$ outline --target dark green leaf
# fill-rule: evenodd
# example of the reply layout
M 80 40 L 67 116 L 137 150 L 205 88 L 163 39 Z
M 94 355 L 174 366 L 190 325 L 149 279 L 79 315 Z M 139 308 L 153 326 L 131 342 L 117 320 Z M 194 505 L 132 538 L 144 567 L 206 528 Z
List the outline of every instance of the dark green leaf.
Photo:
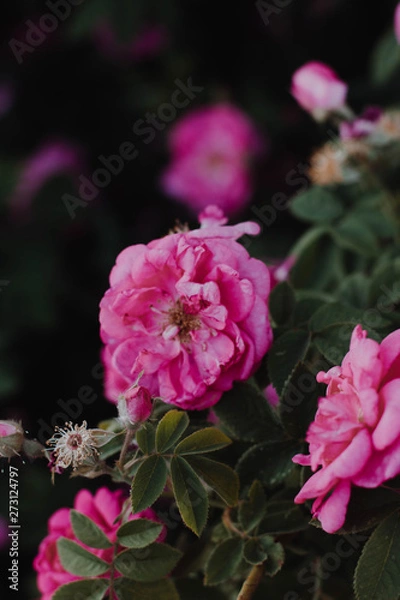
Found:
M 180 551 L 166 544 L 156 543 L 141 549 L 132 549 L 124 551 L 117 555 L 115 561 L 115 565 L 118 571 L 128 578 L 140 582 L 154 582 L 164 577 L 170 573 L 179 561 L 182 555 Z
M 351 496 L 346 515 L 346 520 L 339 533 L 355 533 L 369 530 L 379 524 L 385 518 L 400 508 L 400 497 L 396 492 L 389 489 L 380 488 L 374 489 L 365 489 L 354 487 Z M 390 481 L 386 485 L 391 486 Z
M 400 47 L 397 41 L 392 26 L 389 31 L 382 37 L 376 46 L 372 55 L 371 64 L 371 75 L 374 82 L 381 84 L 387 81 L 396 71 L 400 66 Z
M 310 337 L 308 332 L 300 329 L 298 330 L 292 330 L 285 333 L 276 340 L 269 352 L 268 357 L 268 368 L 271 382 L 280 396 L 287 381 L 297 364 L 305 358 L 310 344 Z
M 400 514 L 396 513 L 388 517 L 379 525 L 365 545 L 355 572 L 355 590 L 358 600 L 395 600 L 399 597 L 400 583 Z
M 259 525 L 264 516 L 266 508 L 266 497 L 262 486 L 259 481 L 255 480 L 252 485 L 249 492 L 249 501 L 242 501 L 239 506 L 238 514 L 240 523 L 244 531 L 249 532 Z
M 304 439 L 310 423 L 314 418 L 317 407 L 318 398 L 324 395 L 325 386 L 316 382 L 316 373 L 319 369 L 312 371 L 305 363 L 300 362 L 292 373 L 284 388 L 279 405 L 279 413 L 283 426 L 289 435 L 297 439 Z
M 288 322 L 292 315 L 295 305 L 295 297 L 293 289 L 288 282 L 284 281 L 274 287 L 269 298 L 269 308 L 271 316 L 277 325 L 282 325 Z
M 264 442 L 254 446 L 245 452 L 239 460 L 236 469 L 243 484 L 248 483 L 257 478 L 265 485 L 269 487 L 274 487 L 283 481 L 292 470 L 294 466 L 292 458 L 299 450 L 298 443 L 291 441 L 284 441 L 282 442 Z
M 209 557 L 205 571 L 205 585 L 217 585 L 229 579 L 234 575 L 243 555 L 244 543 L 241 538 L 230 538 L 217 546 Z
M 110 457 L 120 452 L 123 444 L 125 435 L 124 432 L 118 434 L 103 446 L 99 449 L 100 455 L 100 459 L 105 460 Z
M 295 196 L 291 204 L 291 212 L 298 218 L 305 221 L 314 223 L 329 222 L 340 217 L 343 213 L 343 208 L 341 203 L 337 197 L 329 191 L 323 188 L 317 186 L 313 186 L 306 191 Z
M 366 309 L 368 306 L 368 298 L 370 282 L 364 274 L 360 273 L 353 273 L 353 274 L 345 278 L 339 287 L 338 294 L 340 301 L 349 306 L 361 309 Z
M 175 456 L 171 461 L 171 472 L 174 494 L 182 518 L 185 524 L 199 537 L 207 521 L 208 509 L 208 497 L 204 487 L 196 473 L 186 460 L 179 456 Z
M 184 439 L 176 446 L 175 453 L 181 455 L 204 453 L 212 452 L 223 448 L 231 444 L 233 442 L 221 431 L 214 427 L 209 427 L 195 432 Z
M 131 491 L 132 505 L 132 512 L 136 513 L 144 510 L 153 504 L 161 494 L 166 484 L 168 472 L 166 462 L 161 456 L 154 455 L 147 458 L 140 466 L 134 478 Z
M 155 427 L 150 423 L 146 421 L 136 433 L 136 440 L 140 449 L 145 455 L 149 455 L 154 451 L 155 447 Z
M 176 589 L 174 582 L 169 578 L 150 583 L 142 583 L 124 578 L 115 579 L 114 587 L 119 599 L 120 600 L 179 600 L 179 595 Z
M 227 600 L 226 595 L 222 591 L 217 588 L 206 588 L 203 586 L 203 582 L 196 578 L 187 578 L 177 580 L 177 587 L 182 599 L 183 600 Z
M 70 515 L 72 527 L 76 537 L 86 545 L 95 548 L 99 548 L 103 549 L 112 547 L 112 544 L 101 529 L 89 518 L 85 515 L 75 510 L 71 510 Z
M 266 439 L 281 439 L 282 435 L 282 430 L 272 409 L 266 400 L 265 396 L 254 386 L 247 382 L 245 383 L 236 383 L 232 390 L 224 394 L 219 402 L 215 405 L 214 410 L 221 422 L 235 438 L 245 441 L 254 442 Z
M 350 216 L 345 219 L 333 230 L 333 234 L 336 241 L 341 247 L 351 250 L 365 257 L 374 257 L 378 254 L 379 248 L 376 236 L 372 230 L 370 229 L 355 216 Z
M 118 541 L 123 546 L 130 548 L 142 548 L 151 544 L 158 538 L 163 528 L 163 525 L 147 519 L 136 519 L 126 523 L 119 528 L 117 532 Z
M 78 581 L 75 581 L 62 586 L 52 595 L 52 600 L 77 600 L 83 598 L 86 600 L 101 600 L 109 586 L 109 582 L 104 579 L 86 579 Z
M 260 542 L 257 538 L 250 538 L 246 543 L 244 549 L 244 557 L 247 562 L 253 565 L 262 564 L 267 558 L 267 554 L 263 548 L 262 544 Z
M 106 572 L 110 569 L 110 565 L 101 559 L 86 550 L 75 542 L 66 538 L 62 537 L 57 541 L 58 554 L 62 565 L 68 572 L 81 577 L 93 577 L 104 574 Z
M 186 412 L 176 410 L 172 410 L 165 414 L 158 425 L 156 433 L 156 445 L 157 451 L 161 453 L 167 451 L 177 443 L 189 425 L 189 418 Z
M 224 501 L 227 505 L 232 507 L 236 505 L 238 501 L 239 489 L 240 483 L 237 473 L 230 467 L 222 463 L 200 456 L 188 456 L 187 461 L 195 471 L 199 477 L 217 493 Z
M 305 515 L 302 509 L 291 501 L 284 501 L 280 501 L 272 502 L 267 505 L 266 514 L 260 525 L 260 531 L 265 534 L 274 535 L 278 535 L 300 531 L 305 529 L 308 527 L 309 519 L 309 515 Z
M 264 535 L 259 538 L 259 541 L 263 549 L 267 554 L 268 558 L 265 564 L 265 569 L 267 574 L 272 577 L 276 575 L 280 570 L 284 563 L 285 556 L 284 549 L 281 543 L 275 542 L 273 538 L 268 535 Z

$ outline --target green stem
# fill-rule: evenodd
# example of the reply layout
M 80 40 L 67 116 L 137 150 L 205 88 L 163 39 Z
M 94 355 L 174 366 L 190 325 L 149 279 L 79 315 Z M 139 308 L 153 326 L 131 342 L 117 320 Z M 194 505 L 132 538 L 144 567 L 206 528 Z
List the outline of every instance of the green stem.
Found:
M 244 582 L 239 594 L 236 600 L 251 600 L 253 597 L 258 587 L 262 580 L 264 573 L 265 564 L 260 564 L 253 567 L 248 576 Z

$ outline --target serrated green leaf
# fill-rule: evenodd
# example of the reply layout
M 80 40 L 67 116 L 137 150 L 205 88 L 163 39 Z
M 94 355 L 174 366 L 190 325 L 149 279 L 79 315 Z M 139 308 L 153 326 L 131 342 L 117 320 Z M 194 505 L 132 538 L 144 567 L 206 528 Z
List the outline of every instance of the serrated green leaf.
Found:
M 264 516 L 266 508 L 266 498 L 263 487 L 259 481 L 255 480 L 252 484 L 249 493 L 249 501 L 242 501 L 239 506 L 238 516 L 241 526 L 245 532 L 249 532 L 258 526 Z
M 154 455 L 147 458 L 140 466 L 134 478 L 131 491 L 132 507 L 133 513 L 141 512 L 153 504 L 161 494 L 166 484 L 168 472 L 166 463 L 163 457 L 158 455 Z
M 71 510 L 70 514 L 71 524 L 76 537 L 86 545 L 95 548 L 105 549 L 112 547 L 112 544 L 102 530 L 87 516 L 75 510 Z
M 109 586 L 109 582 L 104 579 L 83 579 L 85 580 L 76 581 L 66 584 L 56 590 L 56 591 L 52 596 L 52 600 L 77 600 L 80 598 L 85 598 L 85 600 L 102 600 Z
M 176 444 L 187 428 L 189 424 L 189 418 L 186 412 L 176 410 L 172 410 L 165 414 L 158 425 L 156 432 L 156 448 L 158 452 L 162 453 L 168 450 Z
M 244 543 L 243 539 L 235 537 L 224 541 L 215 548 L 208 560 L 205 571 L 205 585 L 217 585 L 231 578 L 235 572 L 243 557 Z
M 295 295 L 292 287 L 287 281 L 283 281 L 274 287 L 271 292 L 269 299 L 269 308 L 271 316 L 277 325 L 282 325 L 288 322 L 292 315 L 295 305 Z
M 174 495 L 176 500 L 179 511 L 185 524 L 199 537 L 207 521 L 208 509 L 208 496 L 204 487 L 196 473 L 186 460 L 179 456 L 174 456 L 171 461 L 171 472 Z
M 231 444 L 232 440 L 221 431 L 213 426 L 193 433 L 181 441 L 175 448 L 175 454 L 184 455 L 212 452 L 223 448 Z
M 157 540 L 163 528 L 163 525 L 147 519 L 136 519 L 126 523 L 119 528 L 117 532 L 117 536 L 119 543 L 123 546 L 130 548 L 142 548 L 151 544 Z
M 118 596 L 119 600 L 159 600 L 179 600 L 179 596 L 174 583 L 171 579 L 163 579 L 163 580 L 150 583 L 141 583 L 123 577 L 115 580 L 114 584 L 114 588 Z
M 250 538 L 246 543 L 244 547 L 244 557 L 247 562 L 253 565 L 261 564 L 266 560 L 268 556 L 258 538 Z
M 265 573 L 272 577 L 276 575 L 281 569 L 284 563 L 285 558 L 285 554 L 284 549 L 281 543 L 275 541 L 271 536 L 267 535 L 259 536 L 259 541 L 263 549 L 267 554 L 268 558 L 265 564 Z
M 271 407 L 266 400 L 264 395 L 254 386 L 248 382 L 244 383 L 236 383 L 231 390 L 225 393 L 217 404 L 213 408 L 223 425 L 233 437 L 244 441 L 255 442 L 267 439 L 282 439 L 283 432 Z
M 386 518 L 374 531 L 364 547 L 356 569 L 354 585 L 356 594 L 358 600 L 395 600 L 399 597 L 400 583 L 400 514 L 396 513 Z
M 281 442 L 266 442 L 253 446 L 242 455 L 238 462 L 236 469 L 243 484 L 249 483 L 257 478 L 265 485 L 269 487 L 274 487 L 283 481 L 294 468 L 292 458 L 300 449 L 299 443 L 292 441 L 285 441 Z
M 68 572 L 81 577 L 94 577 L 105 573 L 110 569 L 110 565 L 106 562 L 91 553 L 75 542 L 66 538 L 62 537 L 57 542 L 58 554 L 62 565 Z
M 347 509 L 345 522 L 343 526 L 338 532 L 339 534 L 354 533 L 367 531 L 377 526 L 388 516 L 400 509 L 400 495 L 391 489 L 380 488 L 370 489 L 359 488 L 355 486 L 352 492 L 349 504 Z M 391 482 L 387 482 L 387 486 L 396 487 Z
M 186 460 L 195 471 L 199 477 L 217 493 L 227 505 L 232 507 L 236 505 L 238 501 L 240 483 L 237 473 L 230 467 L 222 463 L 200 456 L 188 456 Z
M 343 213 L 343 208 L 339 199 L 329 191 L 321 187 L 313 186 L 306 191 L 295 196 L 291 204 L 291 211 L 293 215 L 302 220 L 315 223 L 330 222 L 340 217 Z
M 136 434 L 136 440 L 140 449 L 145 455 L 149 455 L 154 451 L 155 447 L 155 428 L 153 424 L 146 422 L 141 427 Z
M 273 345 L 268 354 L 268 369 L 271 381 L 280 396 L 288 379 L 298 363 L 304 359 L 307 353 L 310 343 L 310 336 L 308 332 L 301 329 L 288 331 L 279 337 Z
M 180 551 L 166 544 L 159 543 L 155 543 L 145 548 L 137 549 L 129 549 L 118 554 L 115 560 L 115 566 L 119 572 L 126 577 L 135 581 L 144 583 L 157 581 L 170 573 L 183 555 Z

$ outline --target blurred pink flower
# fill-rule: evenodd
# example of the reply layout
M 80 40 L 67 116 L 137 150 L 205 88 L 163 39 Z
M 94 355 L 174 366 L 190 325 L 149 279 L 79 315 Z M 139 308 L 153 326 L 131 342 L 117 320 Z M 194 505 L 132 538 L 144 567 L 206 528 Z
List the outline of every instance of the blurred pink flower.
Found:
M 9 112 L 14 102 L 15 90 L 11 83 L 7 82 L 0 82 L 0 117 L 2 117 Z
M 264 393 L 266 398 L 270 405 L 275 408 L 278 406 L 279 402 L 280 401 L 279 396 L 276 390 L 272 384 L 270 384 L 265 388 Z
M 381 107 L 371 106 L 364 110 L 361 116 L 351 121 L 345 121 L 340 124 L 340 136 L 342 140 L 346 141 L 354 139 L 359 139 L 370 135 L 375 129 L 378 122 L 383 115 Z
M 214 106 L 197 109 L 184 116 L 172 130 L 169 139 L 169 146 L 171 154 L 171 162 L 162 176 L 161 184 L 165 193 L 177 199 L 196 212 L 211 204 L 219 205 L 229 216 L 235 214 L 246 205 L 252 195 L 252 177 L 249 163 L 254 156 L 261 153 L 264 147 L 256 128 L 247 115 L 234 106 L 227 104 L 219 104 Z
M 295 499 L 295 503 L 301 503 L 311 498 L 316 498 L 312 507 L 313 516 L 319 519 L 325 532 L 333 533 L 344 525 L 352 485 L 373 489 L 400 473 L 400 330 L 395 331 L 384 339 L 380 344 L 366 337 L 366 333 L 358 324 L 353 331 L 349 351 L 342 361 L 342 365 L 334 367 L 327 372 L 318 373 L 317 380 L 328 384 L 326 397 L 320 399 L 314 422 L 310 426 L 306 438 L 309 444 L 309 455 L 297 455 L 292 459 L 298 464 L 310 466 L 314 473 L 304 485 Z
M 271 290 L 280 282 L 285 281 L 289 279 L 290 271 L 294 265 L 296 261 L 296 256 L 290 256 L 285 259 L 272 265 L 268 265 L 271 277 Z
M 299 68 L 293 75 L 292 80 L 291 93 L 300 105 L 304 109 L 312 114 L 318 120 L 325 118 L 327 112 L 342 109 L 345 105 L 348 87 L 346 83 L 339 79 L 336 73 L 328 66 L 320 62 L 312 61 Z
M 64 570 L 58 555 L 57 540 L 62 537 L 69 538 L 99 557 L 107 561 L 112 561 L 113 549 L 96 549 L 90 548 L 75 538 L 70 519 L 70 508 L 60 508 L 50 518 L 48 524 L 48 535 L 44 538 L 39 547 L 38 554 L 34 561 L 34 567 L 38 574 L 37 579 L 37 585 L 41 595 L 40 600 L 51 600 L 55 591 L 64 584 L 83 579 Z M 115 519 L 121 512 L 126 497 L 121 490 L 115 491 L 102 487 L 93 496 L 88 490 L 84 489 L 79 492 L 75 498 L 74 508 L 92 519 L 101 529 L 113 544 L 116 540 L 116 533 L 121 523 L 114 523 Z M 161 522 L 151 508 L 134 515 L 130 515 L 129 520 L 144 518 L 157 522 Z M 157 541 L 163 541 L 167 535 L 165 526 Z
M 29 210 L 35 197 L 43 186 L 52 178 L 61 174 L 78 174 L 82 168 L 82 162 L 81 153 L 77 147 L 65 141 L 52 141 L 44 143 L 30 158 L 28 158 L 23 166 L 15 189 L 9 201 L 12 214 L 15 218 L 19 218 L 24 217 Z
M 94 39 L 98 49 L 102 54 L 114 60 L 142 61 L 154 58 L 162 52 L 168 43 L 168 30 L 163 24 L 149 25 L 143 28 L 133 39 L 126 42 L 120 41 L 111 23 L 106 20 L 101 20 L 94 29 Z
M 9 538 L 8 534 L 9 532 L 8 523 L 6 519 L 0 516 L 0 551 L 1 551 L 8 546 L 10 538 Z
M 134 245 L 124 250 L 119 256 L 110 276 L 110 287 L 101 301 L 100 319 L 102 340 L 106 345 L 103 355 L 106 369 L 106 396 L 113 402 L 143 373 L 140 383 L 148 389 L 152 396 L 160 396 L 163 401 L 188 409 L 200 410 L 214 405 L 225 390 L 231 389 L 233 382 L 247 379 L 254 371 L 271 344 L 272 336 L 267 307 L 270 283 L 268 268 L 259 260 L 251 258 L 246 250 L 235 240 L 245 234 L 256 235 L 260 227 L 251 221 L 232 226 L 222 226 L 220 212 L 213 208 L 203 213 L 202 228 L 170 234 L 147 245 Z
M 396 38 L 399 44 L 400 44 L 400 3 L 398 3 L 395 10 L 394 21 L 394 27 Z

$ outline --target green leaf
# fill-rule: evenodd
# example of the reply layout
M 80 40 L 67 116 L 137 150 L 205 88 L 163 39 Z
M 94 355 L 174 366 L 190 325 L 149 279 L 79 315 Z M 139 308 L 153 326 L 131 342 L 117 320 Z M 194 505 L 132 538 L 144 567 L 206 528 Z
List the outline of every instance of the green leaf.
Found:
M 373 52 L 371 59 L 371 68 L 370 66 L 372 80 L 379 84 L 385 83 L 396 71 L 400 66 L 400 47 L 397 41 L 392 26 L 387 33 L 380 39 Z
M 57 541 L 58 554 L 62 565 L 68 572 L 81 577 L 94 577 L 106 573 L 110 568 L 109 564 L 86 550 L 75 542 L 66 538 L 62 537 Z
M 225 393 L 220 400 L 213 408 L 219 418 L 230 434 L 237 439 L 245 441 L 253 442 L 265 440 L 265 438 L 272 439 L 281 439 L 283 432 L 272 409 L 266 400 L 264 395 L 254 386 L 248 382 L 244 383 L 236 383 L 231 390 Z
M 171 579 L 163 579 L 163 580 L 150 583 L 140 583 L 123 577 L 115 579 L 114 586 L 115 590 L 118 596 L 119 600 L 153 600 L 157 599 L 168 600 L 179 600 L 179 596 L 174 583 Z
M 341 302 L 347 305 L 361 309 L 366 309 L 368 306 L 368 298 L 370 283 L 369 279 L 363 273 L 353 273 L 344 279 L 340 285 L 338 291 L 338 296 Z
M 186 460 L 179 456 L 171 458 L 171 472 L 174 494 L 179 511 L 185 524 L 199 537 L 207 521 L 208 509 L 208 497 L 204 487 L 196 473 Z
M 339 534 L 354 533 L 370 530 L 375 527 L 387 517 L 400 508 L 400 496 L 393 490 L 384 488 L 370 489 L 359 488 L 355 486 L 352 492 L 349 504 L 347 509 L 345 522 L 343 526 L 338 532 Z M 388 482 L 385 483 L 389 486 L 399 487 Z
M 320 353 L 333 365 L 337 365 L 341 363 L 344 357 L 349 350 L 350 341 L 354 326 L 349 324 L 341 324 L 324 329 L 323 331 L 314 336 L 314 342 Z
M 299 329 L 300 330 L 292 330 L 285 333 L 280 337 L 276 341 L 273 345 L 268 354 L 268 368 L 271 381 L 279 395 L 282 393 L 284 386 L 297 364 L 305 358 L 310 344 L 310 336 L 307 331 Z
M 291 501 L 280 500 L 269 503 L 266 508 L 266 513 L 260 525 L 259 531 L 265 534 L 272 535 L 278 535 L 300 531 L 308 528 L 309 520 L 309 515 L 305 515 L 302 509 Z
M 146 421 L 136 433 L 136 440 L 140 449 L 145 455 L 149 455 L 154 451 L 155 447 L 155 427 L 150 423 Z
M 117 532 L 118 541 L 123 546 L 130 548 L 142 548 L 151 544 L 158 538 L 163 528 L 163 525 L 147 519 L 136 519 L 126 523 L 119 528 Z
M 271 316 L 277 325 L 282 325 L 288 322 L 292 315 L 295 305 L 295 297 L 293 289 L 289 283 L 284 281 L 274 287 L 269 298 L 269 308 Z
M 244 549 L 244 557 L 247 562 L 253 565 L 262 564 L 266 560 L 268 556 L 258 538 L 250 538 L 246 543 Z
M 95 548 L 99 548 L 103 549 L 112 547 L 112 544 L 102 530 L 89 518 L 85 515 L 75 510 L 71 510 L 70 515 L 72 528 L 77 538 L 86 545 Z
M 259 538 L 259 541 L 263 549 L 267 554 L 268 558 L 265 565 L 265 571 L 268 575 L 272 577 L 278 573 L 281 569 L 284 563 L 285 556 L 284 549 L 281 543 L 275 541 L 270 535 L 264 535 Z
M 131 491 L 132 507 L 133 513 L 141 512 L 153 504 L 161 494 L 166 484 L 168 472 L 166 463 L 163 457 L 158 455 L 154 455 L 147 458 L 140 466 L 134 478 Z
M 230 467 L 222 463 L 200 456 L 188 456 L 187 461 L 201 479 L 217 493 L 227 505 L 232 507 L 236 505 L 238 501 L 240 483 L 237 473 Z
M 396 513 L 385 519 L 374 531 L 364 547 L 356 569 L 354 585 L 356 594 L 358 600 L 395 600 L 399 597 L 400 583 L 400 514 Z
M 217 546 L 209 557 L 205 571 L 205 585 L 217 585 L 229 579 L 233 576 L 243 557 L 244 543 L 242 538 L 230 538 Z
M 86 600 L 102 600 L 106 591 L 109 586 L 109 582 L 104 579 L 83 579 L 85 580 L 76 581 L 67 584 L 57 589 L 55 593 L 52 596 L 52 600 L 76 600 L 83 598 Z
M 329 191 L 321 187 L 313 186 L 306 191 L 295 196 L 291 204 L 291 212 L 298 218 L 305 221 L 315 223 L 329 222 L 340 217 L 343 213 L 343 208 L 341 203 L 336 196 Z
M 154 582 L 168 575 L 174 568 L 182 556 L 180 551 L 166 544 L 156 543 L 141 549 L 129 549 L 118 554 L 115 560 L 115 568 L 126 577 L 135 581 L 142 582 Z
M 355 216 L 349 216 L 333 229 L 333 235 L 338 245 L 368 258 L 374 257 L 378 254 L 379 248 L 376 236 L 372 230 L 370 229 Z
M 256 528 L 264 517 L 266 508 L 266 497 L 262 486 L 259 481 L 255 480 L 252 484 L 249 493 L 249 501 L 242 501 L 239 506 L 238 516 L 242 528 L 245 532 L 249 532 Z
M 99 449 L 100 456 L 98 457 L 102 460 L 105 460 L 110 457 L 120 452 L 123 445 L 125 435 L 124 431 L 118 434 Z
M 203 582 L 196 578 L 179 578 L 177 582 L 177 587 L 182 599 L 183 600 L 227 600 L 227 596 L 218 588 L 206 588 L 203 586 Z
M 314 316 L 311 320 L 309 326 L 311 332 L 319 332 L 333 325 L 345 325 L 349 324 L 354 326 L 358 323 L 359 311 L 351 307 L 343 305 L 337 302 L 327 304 L 318 309 Z
M 214 427 L 209 427 L 195 432 L 184 439 L 176 446 L 175 453 L 181 455 L 204 453 L 212 452 L 223 448 L 231 444 L 233 442 L 221 431 Z
M 313 291 L 308 296 L 304 298 L 300 298 L 295 307 L 293 318 L 295 325 L 299 326 L 306 325 L 310 320 L 319 308 L 327 302 L 324 299 L 313 296 Z
M 266 442 L 253 446 L 242 455 L 238 462 L 236 469 L 243 484 L 249 483 L 257 478 L 265 485 L 269 487 L 273 487 L 281 483 L 293 469 L 294 465 L 291 458 L 300 450 L 298 442 L 288 441 L 281 442 Z
M 189 418 L 186 412 L 176 410 L 168 411 L 161 420 L 158 425 L 156 433 L 156 448 L 158 452 L 162 453 L 168 450 L 176 444 L 187 428 L 189 424 Z

